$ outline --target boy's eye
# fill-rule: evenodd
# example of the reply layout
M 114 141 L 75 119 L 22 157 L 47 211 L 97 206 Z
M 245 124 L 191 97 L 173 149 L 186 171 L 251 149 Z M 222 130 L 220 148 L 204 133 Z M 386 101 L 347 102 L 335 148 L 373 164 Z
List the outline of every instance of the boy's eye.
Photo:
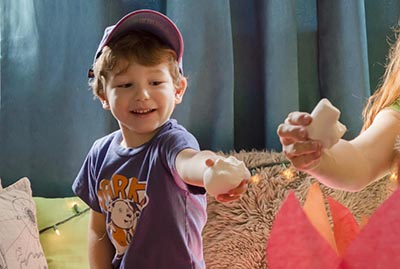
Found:
M 151 84 L 149 85 L 156 86 L 160 85 L 163 83 L 160 81 L 153 81 L 149 83 Z
M 132 86 L 134 84 L 130 83 L 125 83 L 127 84 L 123 84 L 117 85 L 117 88 L 128 88 Z

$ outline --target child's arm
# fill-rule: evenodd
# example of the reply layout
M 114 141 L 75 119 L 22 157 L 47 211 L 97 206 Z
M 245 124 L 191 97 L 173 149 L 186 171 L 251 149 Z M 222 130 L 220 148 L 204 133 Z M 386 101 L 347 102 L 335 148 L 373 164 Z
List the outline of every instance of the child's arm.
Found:
M 183 180 L 188 184 L 196 186 L 204 187 L 204 174 L 207 168 L 213 166 L 215 161 L 219 159 L 226 159 L 223 157 L 218 155 L 211 151 L 206 150 L 202 151 L 198 151 L 191 149 L 185 149 L 179 153 L 176 159 L 176 167 L 177 171 Z M 227 193 L 218 195 L 216 199 L 221 202 L 226 202 L 238 199 L 247 189 L 247 184 L 250 178 L 243 178 L 242 182 L 238 186 L 231 190 Z
M 386 109 L 378 113 L 370 127 L 351 141 L 342 140 L 329 150 L 323 152 L 319 164 L 307 171 L 325 184 L 332 187 L 353 191 L 357 191 L 363 188 L 371 182 L 384 176 L 389 174 L 395 159 L 395 144 L 397 139 L 400 134 L 400 113 L 390 109 Z
M 103 269 L 112 269 L 112 261 L 114 254 L 115 250 L 108 237 L 106 233 L 106 220 L 104 215 L 93 210 L 90 210 L 89 231 L 88 230 L 89 237 L 88 244 L 89 260 L 90 268 Z
M 397 138 L 400 134 L 400 113 L 390 109 L 385 109 L 378 114 L 369 128 L 351 141 L 341 140 L 331 148 L 327 150 L 322 150 L 319 142 L 310 140 L 306 131 L 305 126 L 309 125 L 312 120 L 309 114 L 305 113 L 296 112 L 289 115 L 284 124 L 279 125 L 278 132 L 285 153 L 295 167 L 312 175 L 324 184 L 331 187 L 342 189 L 349 191 L 356 191 L 362 189 L 372 181 L 380 178 L 389 173 L 395 157 L 395 143 Z

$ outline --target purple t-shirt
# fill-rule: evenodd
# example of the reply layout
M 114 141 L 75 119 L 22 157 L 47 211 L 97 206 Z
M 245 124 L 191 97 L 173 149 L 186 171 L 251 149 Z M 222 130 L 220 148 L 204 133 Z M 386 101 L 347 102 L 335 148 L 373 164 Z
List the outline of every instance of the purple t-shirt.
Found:
M 198 142 L 188 131 L 174 120 L 169 120 L 151 140 L 145 144 L 136 148 L 125 148 L 121 146 L 122 135 L 119 130 L 96 141 L 90 150 L 86 159 L 78 175 L 73 184 L 73 191 L 94 210 L 105 214 L 106 218 L 107 233 L 116 250 L 113 262 L 114 268 L 145 268 L 201 269 L 205 268 L 203 257 L 201 233 L 206 221 L 206 200 L 204 188 L 187 185 L 176 172 L 175 161 L 177 154 L 184 149 L 189 148 L 199 150 Z

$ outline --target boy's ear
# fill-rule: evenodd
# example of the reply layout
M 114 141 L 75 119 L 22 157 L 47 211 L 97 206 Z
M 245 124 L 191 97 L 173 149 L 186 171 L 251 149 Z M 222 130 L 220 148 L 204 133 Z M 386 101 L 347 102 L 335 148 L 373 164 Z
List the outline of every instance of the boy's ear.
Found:
M 108 102 L 108 101 L 103 94 L 100 94 L 98 97 L 101 103 L 104 110 L 110 110 L 110 106 Z
M 176 88 L 175 91 L 175 104 L 180 104 L 182 102 L 183 96 L 186 90 L 187 86 L 187 82 L 186 78 L 183 77 L 181 80 L 179 88 Z

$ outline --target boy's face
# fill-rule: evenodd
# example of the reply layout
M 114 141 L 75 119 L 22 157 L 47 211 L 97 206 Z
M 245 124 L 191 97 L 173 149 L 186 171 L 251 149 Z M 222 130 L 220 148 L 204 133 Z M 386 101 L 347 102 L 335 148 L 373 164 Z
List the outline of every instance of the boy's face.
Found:
M 109 109 L 118 122 L 122 131 L 125 140 L 126 146 L 132 147 L 140 145 L 151 139 L 158 130 L 170 117 L 173 112 L 175 105 L 180 103 L 186 88 L 186 81 L 183 77 L 180 89 L 175 88 L 169 69 L 168 63 L 164 62 L 155 66 L 145 66 L 132 62 L 121 73 L 121 67 L 126 67 L 126 62 L 119 61 L 113 72 L 109 77 L 105 84 L 105 94 L 101 98 L 104 109 Z

